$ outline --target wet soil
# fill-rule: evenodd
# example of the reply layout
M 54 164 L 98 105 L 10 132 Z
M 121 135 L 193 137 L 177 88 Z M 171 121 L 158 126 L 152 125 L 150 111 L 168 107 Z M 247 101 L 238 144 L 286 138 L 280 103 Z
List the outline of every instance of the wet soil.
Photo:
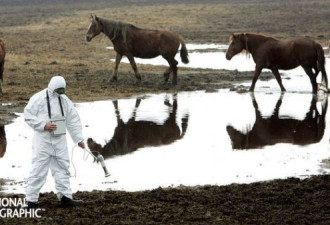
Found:
M 0 124 L 7 124 L 14 118 L 16 112 L 21 112 L 31 96 L 46 87 L 51 77 L 60 74 L 66 78 L 68 86 L 67 94 L 75 102 L 129 97 L 140 94 L 202 90 L 213 91 L 222 88 L 230 88 L 234 91 L 246 91 L 244 87 L 233 88 L 236 83 L 251 80 L 252 73 L 220 70 L 189 69 L 179 68 L 178 85 L 164 84 L 162 75 L 166 68 L 159 66 L 138 65 L 143 81 L 136 83 L 130 64 L 120 64 L 118 82 L 109 84 L 107 82 L 112 72 L 113 63 L 109 59 L 115 56 L 114 52 L 104 49 L 112 43 L 101 35 L 88 44 L 84 39 L 91 13 L 103 17 L 132 23 L 140 27 L 156 29 L 168 29 L 181 35 L 187 43 L 227 43 L 230 33 L 251 31 L 264 33 L 279 38 L 288 38 L 296 36 L 309 36 L 318 41 L 324 46 L 329 46 L 329 33 L 330 3 L 322 0 L 295 0 L 286 2 L 275 0 L 271 2 L 259 0 L 211 1 L 167 1 L 163 3 L 154 0 L 124 1 L 90 1 L 38 0 L 25 1 L 17 0 L 3 0 L 0 4 L 0 38 L 4 40 L 7 51 L 3 88 L 4 94 L 0 99 L 0 119 Z M 166 188 L 143 192 L 97 191 L 76 193 L 73 197 L 85 200 L 84 206 L 73 209 L 60 208 L 54 193 L 42 193 L 40 199 L 40 207 L 45 208 L 40 219 L 8 219 L 0 218 L 0 224 L 234 224 L 330 224 L 330 175 L 312 177 L 304 180 L 290 179 L 242 185 Z M 271 75 L 264 73 L 260 78 L 269 79 Z M 9 195 L 8 197 L 23 197 L 23 195 Z
M 149 191 L 137 192 L 104 191 L 79 192 L 74 195 L 75 198 L 84 200 L 84 205 L 73 208 L 60 208 L 54 193 L 41 194 L 39 207 L 43 209 L 40 219 L 0 219 L 6 224 L 105 224 L 212 224 L 223 225 L 234 224 L 265 224 L 269 225 L 288 224 L 329 224 L 330 218 L 330 175 L 325 176 L 317 176 L 302 180 L 292 178 L 284 180 L 240 185 L 235 184 L 220 187 L 214 186 L 167 188 L 160 188 Z M 6 197 L 25 197 L 21 195 L 10 195 Z

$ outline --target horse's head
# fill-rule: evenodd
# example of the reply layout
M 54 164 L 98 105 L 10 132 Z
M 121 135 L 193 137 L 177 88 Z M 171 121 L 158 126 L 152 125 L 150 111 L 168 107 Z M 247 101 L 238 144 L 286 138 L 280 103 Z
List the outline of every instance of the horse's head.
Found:
M 91 25 L 90 23 L 89 28 L 86 35 L 86 41 L 90 41 L 96 36 L 102 32 L 103 28 L 99 18 L 96 16 L 90 16 L 92 17 L 91 20 Z
M 235 149 L 247 149 L 252 148 L 248 145 L 250 144 L 249 141 L 248 134 L 244 134 L 244 133 L 237 130 L 233 127 L 229 125 L 226 127 L 227 133 L 228 133 L 231 140 L 232 148 Z
M 231 34 L 230 39 L 231 42 L 227 50 L 226 54 L 226 58 L 227 60 L 231 60 L 231 58 L 242 51 L 245 47 L 246 43 L 246 39 L 245 34 Z

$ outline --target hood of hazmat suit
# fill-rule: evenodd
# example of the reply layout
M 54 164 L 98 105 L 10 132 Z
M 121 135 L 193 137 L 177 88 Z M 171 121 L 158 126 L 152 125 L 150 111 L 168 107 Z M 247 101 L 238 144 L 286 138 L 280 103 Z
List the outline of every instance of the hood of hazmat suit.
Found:
M 55 76 L 53 77 L 52 77 L 48 85 L 48 89 L 52 94 L 56 89 L 61 88 L 66 88 L 66 83 L 64 78 L 60 76 Z
M 26 190 L 26 195 L 27 201 L 35 202 L 38 200 L 39 192 L 45 182 L 49 168 L 50 168 L 55 181 L 55 187 L 57 190 L 57 194 L 59 199 L 64 195 L 69 198 L 72 198 L 68 170 L 70 165 L 66 139 L 66 135 L 54 136 L 51 132 L 44 130 L 45 125 L 51 121 L 51 119 L 63 118 L 59 98 L 61 99 L 66 128 L 75 144 L 84 140 L 82 133 L 82 127 L 80 118 L 72 102 L 65 94 L 59 95 L 53 91 L 59 88 L 66 88 L 66 83 L 64 78 L 60 76 L 55 76 L 50 81 L 48 87 L 32 96 L 24 110 L 24 117 L 25 121 L 35 132 L 32 144 L 32 166 Z M 51 117 L 49 118 L 47 102 L 47 94 L 48 92 Z

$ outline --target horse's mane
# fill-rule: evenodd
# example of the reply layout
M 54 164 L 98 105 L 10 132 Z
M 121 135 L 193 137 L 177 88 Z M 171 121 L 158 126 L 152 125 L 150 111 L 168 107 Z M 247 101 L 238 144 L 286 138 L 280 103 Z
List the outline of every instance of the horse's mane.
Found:
M 112 41 L 117 38 L 122 37 L 123 40 L 126 45 L 126 41 L 127 33 L 128 31 L 130 26 L 132 26 L 131 24 L 125 23 L 119 21 L 115 21 L 98 18 L 101 20 L 103 26 L 103 30 L 106 35 L 107 36 L 108 36 L 111 41 Z
M 249 32 L 246 32 L 242 33 L 234 33 L 230 35 L 229 40 L 230 42 L 234 40 L 235 36 L 242 36 L 244 37 L 244 41 L 245 49 L 242 51 L 245 51 L 246 55 L 247 55 L 251 54 L 248 48 L 247 42 L 248 38 L 248 35 L 253 35 L 258 36 L 264 38 L 275 39 L 275 38 L 265 35 L 261 33 Z
M 276 39 L 270 36 L 264 35 L 266 34 L 251 32 L 245 32 L 243 33 L 232 33 L 229 38 L 229 41 L 232 41 L 233 40 L 235 36 L 242 35 L 253 35 L 260 36 L 266 38 L 271 38 Z

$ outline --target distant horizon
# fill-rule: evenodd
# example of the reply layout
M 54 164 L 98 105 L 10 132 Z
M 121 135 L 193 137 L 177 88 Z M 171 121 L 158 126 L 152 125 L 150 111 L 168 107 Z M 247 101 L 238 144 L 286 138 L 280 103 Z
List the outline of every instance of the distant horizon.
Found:
M 160 0 L 113 0 L 109 1 L 105 0 L 92 0 L 94 1 L 86 0 L 0 0 L 0 6 L 10 6 L 17 5 L 15 6 L 31 5 L 38 4 L 42 5 L 53 4 L 59 4 L 82 3 L 89 3 L 93 4 L 102 3 L 106 3 L 115 5 L 130 4 L 158 4 L 189 3 L 224 3 L 228 2 L 232 3 L 234 2 L 241 3 L 239 2 L 244 3 L 266 2 L 269 0 L 205 0 L 201 1 L 195 0 L 168 0 L 164 1 Z M 284 1 L 282 0 L 275 0 L 272 2 L 280 1 Z

